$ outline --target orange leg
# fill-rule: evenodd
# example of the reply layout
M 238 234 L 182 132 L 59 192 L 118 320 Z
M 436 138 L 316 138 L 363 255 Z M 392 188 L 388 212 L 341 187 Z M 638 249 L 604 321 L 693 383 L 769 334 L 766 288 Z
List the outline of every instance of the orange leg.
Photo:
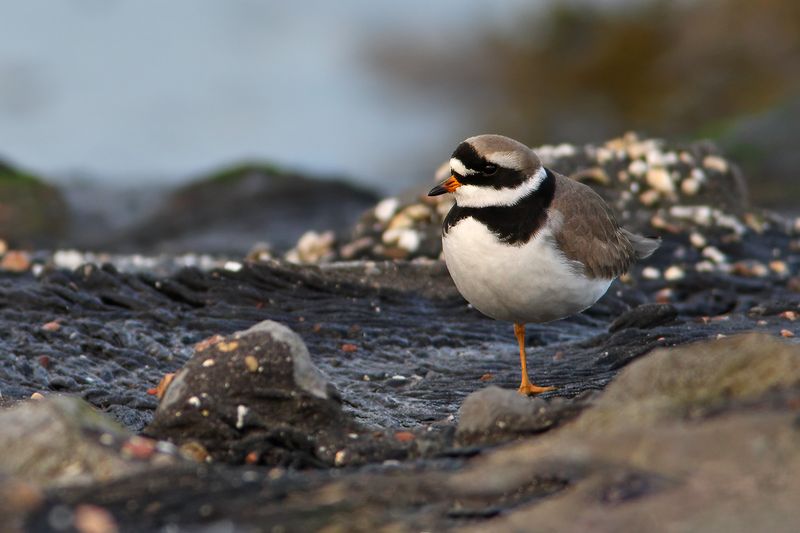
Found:
M 556 388 L 552 386 L 543 387 L 532 384 L 529 379 L 527 369 L 525 346 L 525 324 L 514 323 L 514 330 L 519 346 L 521 365 L 521 371 L 522 377 L 521 384 L 518 390 L 519 393 L 525 395 L 532 395 L 554 390 Z

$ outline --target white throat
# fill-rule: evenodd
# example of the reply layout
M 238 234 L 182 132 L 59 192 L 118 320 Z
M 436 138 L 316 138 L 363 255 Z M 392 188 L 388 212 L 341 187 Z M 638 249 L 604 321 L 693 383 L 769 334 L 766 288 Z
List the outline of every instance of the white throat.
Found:
M 465 207 L 513 206 L 533 192 L 537 190 L 547 175 L 544 167 L 540 167 L 538 171 L 532 175 L 525 181 L 516 187 L 496 189 L 488 186 L 462 185 L 455 190 L 454 194 L 457 205 Z

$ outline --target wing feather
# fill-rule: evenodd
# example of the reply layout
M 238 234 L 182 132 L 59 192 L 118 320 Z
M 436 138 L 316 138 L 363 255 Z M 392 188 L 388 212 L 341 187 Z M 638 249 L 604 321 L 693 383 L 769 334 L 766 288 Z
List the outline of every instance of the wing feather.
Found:
M 567 259 L 580 263 L 583 267 L 585 274 L 593 278 L 613 279 L 626 272 L 636 260 L 653 252 L 658 245 L 658 241 L 635 235 L 620 227 L 607 203 L 588 186 L 554 172 L 556 176 L 556 191 L 550 207 L 559 213 L 560 221 L 554 232 L 556 241 Z

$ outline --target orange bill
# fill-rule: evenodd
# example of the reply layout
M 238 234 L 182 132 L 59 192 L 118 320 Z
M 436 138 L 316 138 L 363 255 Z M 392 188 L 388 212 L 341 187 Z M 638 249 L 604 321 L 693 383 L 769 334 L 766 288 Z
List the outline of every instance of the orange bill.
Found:
M 462 185 L 457 179 L 454 174 L 446 180 L 429 191 L 428 196 L 437 196 L 443 194 L 452 192 Z

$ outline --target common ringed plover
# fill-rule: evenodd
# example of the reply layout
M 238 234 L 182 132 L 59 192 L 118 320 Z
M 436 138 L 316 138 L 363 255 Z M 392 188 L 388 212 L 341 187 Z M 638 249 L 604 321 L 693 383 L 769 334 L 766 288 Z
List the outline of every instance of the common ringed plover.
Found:
M 619 226 L 606 202 L 589 187 L 545 168 L 533 150 L 519 142 L 501 135 L 479 135 L 465 140 L 455 150 L 450 161 L 451 176 L 429 192 L 429 197 L 453 192 L 456 201 L 443 222 L 442 239 L 445 261 L 457 288 L 467 301 L 484 314 L 495 319 L 513 322 L 521 359 L 521 394 L 535 394 L 555 389 L 531 384 L 527 372 L 525 345 L 525 324 L 550 322 L 576 314 L 590 307 L 601 298 L 615 278 L 627 271 L 636 260 L 650 256 L 661 241 L 634 234 Z

